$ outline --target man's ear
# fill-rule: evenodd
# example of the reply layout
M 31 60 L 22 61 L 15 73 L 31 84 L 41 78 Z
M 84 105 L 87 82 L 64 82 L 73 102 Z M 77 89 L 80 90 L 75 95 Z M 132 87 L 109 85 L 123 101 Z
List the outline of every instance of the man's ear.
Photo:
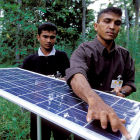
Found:
M 94 23 L 94 28 L 96 32 L 97 30 L 98 23 Z

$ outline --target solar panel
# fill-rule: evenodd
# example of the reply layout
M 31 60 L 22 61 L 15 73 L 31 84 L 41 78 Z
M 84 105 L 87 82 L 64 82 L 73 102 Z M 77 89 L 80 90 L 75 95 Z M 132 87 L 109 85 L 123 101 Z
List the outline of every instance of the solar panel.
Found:
M 0 96 L 13 102 L 38 115 L 75 134 L 85 139 L 92 139 L 97 140 L 101 139 L 106 140 L 120 140 L 125 139 L 119 131 L 116 133 L 112 132 L 110 125 L 105 130 L 101 128 L 99 121 L 94 120 L 87 124 L 86 117 L 88 108 L 87 104 L 76 96 L 65 82 L 57 79 L 48 77 L 43 75 L 32 72 L 18 68 L 0 68 Z M 125 125 L 130 133 L 133 139 L 138 139 L 140 132 L 140 103 L 138 102 L 111 95 L 107 93 L 96 90 L 97 94 L 109 105 L 113 108 L 119 117 L 126 120 L 126 124 Z

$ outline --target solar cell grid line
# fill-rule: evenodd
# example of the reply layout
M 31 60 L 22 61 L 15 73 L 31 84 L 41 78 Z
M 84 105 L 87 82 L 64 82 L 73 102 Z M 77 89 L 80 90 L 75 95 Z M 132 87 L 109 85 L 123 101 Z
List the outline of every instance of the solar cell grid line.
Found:
M 116 133 L 112 132 L 110 125 L 108 125 L 107 129 L 103 130 L 100 126 L 100 122 L 95 120 L 94 120 L 87 124 L 86 117 L 87 111 L 89 106 L 83 101 L 76 96 L 69 87 L 66 82 L 52 78 L 39 74 L 18 68 L 0 68 L 0 96 L 40 116 L 73 133 L 85 139 L 96 140 L 123 140 L 124 138 L 119 131 Z M 125 125 L 130 133 L 131 133 L 132 139 L 137 140 L 140 135 L 140 104 L 139 102 L 126 99 L 109 94 L 101 91 L 95 90 L 104 101 L 113 108 L 119 117 L 127 120 Z

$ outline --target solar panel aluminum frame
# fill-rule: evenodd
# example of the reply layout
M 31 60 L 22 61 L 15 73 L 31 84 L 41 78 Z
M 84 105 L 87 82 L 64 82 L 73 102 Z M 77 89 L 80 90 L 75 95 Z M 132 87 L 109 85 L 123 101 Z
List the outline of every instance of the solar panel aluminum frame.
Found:
M 1 89 L 0 90 L 0 96 L 22 107 L 28 110 L 29 111 L 34 113 L 41 117 L 46 119 L 54 123 L 59 126 L 64 128 L 69 131 L 85 139 L 94 140 L 100 140 L 104 139 L 105 140 L 109 140 L 109 139 L 95 132 L 81 126 L 58 115 L 48 111 L 40 107 L 25 100 L 20 98 L 20 97 L 13 95 L 12 94 Z M 136 115 L 135 120 L 133 120 L 133 124 L 132 124 L 129 126 L 127 128 L 130 133 L 132 137 L 132 139 L 138 139 L 138 138 L 140 134 L 140 112 Z M 139 104 L 139 102 L 130 100 L 129 99 L 125 99 L 125 100 L 129 100 L 131 102 L 135 102 L 133 103 Z M 47 76 L 39 74 L 36 75 L 40 75 L 44 77 L 48 77 Z M 125 139 L 123 136 L 121 140 Z M 10 69 L 14 69 L 15 68 L 8 68 Z M 101 93 L 108 94 L 104 92 L 103 92 Z M 15 69 L 20 69 L 21 68 L 17 68 Z M 109 95 L 112 96 L 116 96 L 114 95 Z M 22 71 L 26 71 L 28 70 L 24 70 Z M 31 72 L 29 73 L 33 73 L 35 72 Z M 54 79 L 56 78 L 51 78 Z M 64 80 L 63 82 L 65 83 Z M 97 91 L 99 90 L 94 90 Z M 8 69 L 7 67 L 6 69 Z M 121 98 L 120 96 L 119 98 Z

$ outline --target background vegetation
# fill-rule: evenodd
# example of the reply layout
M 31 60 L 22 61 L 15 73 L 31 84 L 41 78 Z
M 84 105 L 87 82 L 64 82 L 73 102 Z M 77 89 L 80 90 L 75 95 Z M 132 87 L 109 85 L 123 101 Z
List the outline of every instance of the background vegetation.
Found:
M 38 50 L 39 45 L 36 38 L 37 30 L 37 26 L 41 23 L 46 21 L 50 21 L 56 24 L 58 28 L 58 34 L 56 48 L 62 50 L 66 51 L 70 58 L 71 54 L 80 43 L 87 40 L 92 40 L 96 34 L 93 28 L 93 24 L 96 20 L 96 11 L 86 8 L 93 2 L 96 0 L 64 0 L 66 1 L 58 0 L 36 0 L 38 1 L 30 0 L 0 0 L 0 67 L 11 67 L 20 66 L 24 58 L 30 54 L 34 53 Z M 136 83 L 137 91 L 127 98 L 135 100 L 140 101 L 140 94 L 139 96 L 140 88 L 140 25 L 140 0 L 115 0 L 109 3 L 109 5 L 117 6 L 122 8 L 124 13 L 123 18 L 123 23 L 121 31 L 119 35 L 116 40 L 117 43 L 129 50 L 132 56 L 135 61 L 136 73 Z M 30 114 L 28 111 L 24 111 L 19 107 L 1 98 L 0 99 L 0 139 L 29 139 L 30 120 L 29 119 Z M 98 8 L 102 10 L 102 5 Z

